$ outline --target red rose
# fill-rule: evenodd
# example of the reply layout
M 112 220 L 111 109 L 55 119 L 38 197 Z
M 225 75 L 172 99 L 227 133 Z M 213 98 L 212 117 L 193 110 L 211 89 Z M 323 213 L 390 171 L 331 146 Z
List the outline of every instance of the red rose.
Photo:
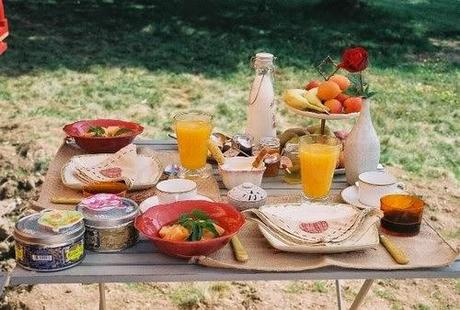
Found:
M 368 64 L 368 53 L 365 48 L 359 47 L 354 48 L 349 48 L 344 51 L 341 62 L 338 67 L 342 68 L 350 72 L 358 72 L 362 71 L 367 68 Z

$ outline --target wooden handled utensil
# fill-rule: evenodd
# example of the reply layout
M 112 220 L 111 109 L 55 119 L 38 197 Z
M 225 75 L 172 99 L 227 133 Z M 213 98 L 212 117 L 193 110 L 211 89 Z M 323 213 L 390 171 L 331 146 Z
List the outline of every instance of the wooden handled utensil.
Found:
M 50 202 L 56 204 L 76 204 L 80 203 L 81 199 L 82 198 L 64 197 L 52 197 L 51 199 L 50 197 Z
M 247 252 L 241 243 L 240 239 L 236 235 L 231 239 L 231 243 L 236 260 L 240 262 L 245 262 L 247 261 L 249 257 Z
M 398 264 L 404 265 L 409 263 L 409 259 L 405 253 L 390 239 L 382 234 L 379 234 L 380 241 L 381 243 L 392 257 Z

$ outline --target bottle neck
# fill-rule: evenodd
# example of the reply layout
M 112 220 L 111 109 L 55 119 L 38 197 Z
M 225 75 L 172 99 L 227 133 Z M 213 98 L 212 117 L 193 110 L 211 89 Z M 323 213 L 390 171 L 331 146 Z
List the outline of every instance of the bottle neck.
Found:
M 252 66 L 255 70 L 257 75 L 261 75 L 269 73 L 271 74 L 274 70 L 275 69 L 273 61 L 273 57 L 257 57 L 253 58 Z

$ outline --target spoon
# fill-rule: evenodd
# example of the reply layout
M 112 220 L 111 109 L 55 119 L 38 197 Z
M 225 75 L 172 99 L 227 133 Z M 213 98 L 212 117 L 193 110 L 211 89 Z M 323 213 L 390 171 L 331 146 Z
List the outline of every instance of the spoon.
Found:
M 166 177 L 164 178 L 175 177 L 178 175 L 180 170 L 180 166 L 176 164 L 171 164 L 169 165 L 168 165 L 164 168 L 163 175 Z

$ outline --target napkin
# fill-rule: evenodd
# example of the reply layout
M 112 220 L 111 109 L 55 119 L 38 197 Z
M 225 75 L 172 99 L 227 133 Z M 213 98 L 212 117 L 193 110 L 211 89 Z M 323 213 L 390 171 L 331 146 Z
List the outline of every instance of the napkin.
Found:
M 136 164 L 137 154 L 136 147 L 133 143 L 128 145 L 117 152 L 111 155 L 100 163 L 94 166 L 94 163 L 90 163 L 85 157 L 79 157 L 75 164 L 76 168 L 75 175 L 85 183 L 112 182 L 124 181 L 129 188 L 131 188 L 135 182 L 136 178 Z
M 353 236 L 358 231 L 363 231 L 361 226 L 369 216 L 374 216 L 377 221 L 379 212 L 371 209 L 360 210 L 350 205 L 342 204 L 336 204 L 314 203 L 307 202 L 305 203 L 269 205 L 258 209 L 251 209 L 244 212 L 248 219 L 255 221 L 262 225 L 267 229 L 276 237 L 287 243 L 294 244 L 318 244 L 337 243 L 342 242 Z

